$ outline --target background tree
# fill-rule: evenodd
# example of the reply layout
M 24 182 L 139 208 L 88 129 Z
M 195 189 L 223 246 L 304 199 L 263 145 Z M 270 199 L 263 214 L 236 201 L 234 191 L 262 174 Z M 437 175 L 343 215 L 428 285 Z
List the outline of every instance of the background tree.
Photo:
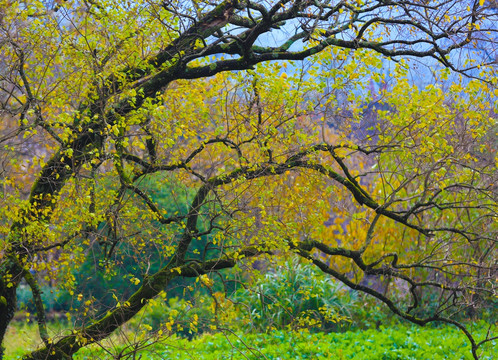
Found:
M 484 297 L 495 295 L 496 262 L 496 155 L 492 135 L 493 65 L 495 54 L 496 10 L 486 1 L 225 1 L 221 2 L 89 1 L 51 4 L 2 0 L 0 8 L 2 151 L 2 225 L 0 300 L 0 336 L 2 340 L 15 311 L 16 290 L 24 278 L 32 289 L 43 347 L 26 358 L 70 358 L 79 348 L 104 338 L 133 317 L 177 277 L 198 278 L 209 287 L 212 280 L 207 275 L 232 267 L 252 267 L 250 258 L 296 254 L 352 288 L 366 292 L 382 301 L 396 314 L 417 324 L 439 321 L 455 324 L 469 337 L 475 359 L 480 345 L 451 312 L 477 305 Z M 79 325 L 72 334 L 52 340 L 47 333 L 37 273 L 75 294 L 75 272 L 93 250 L 96 255 L 94 264 L 109 275 L 131 258 L 135 267 L 128 280 L 137 287 L 133 295 L 117 294 L 114 306 L 102 317 L 83 310 Z M 365 130 L 365 90 L 371 78 L 380 81 L 381 56 L 399 61 L 392 75 L 392 92 L 383 92 L 374 122 Z M 420 90 L 407 82 L 409 65 L 403 58 L 433 59 L 444 67 L 430 87 Z M 405 284 L 409 306 L 395 301 L 389 293 L 361 283 L 363 275 L 381 275 Z M 430 314 L 422 311 L 421 294 L 426 288 L 438 290 L 439 302 Z M 443 89 L 438 80 L 447 78 L 450 72 L 466 76 Z M 171 207 L 154 198 L 154 191 L 168 194 L 175 204 Z M 89 307 L 95 298 L 76 299 Z

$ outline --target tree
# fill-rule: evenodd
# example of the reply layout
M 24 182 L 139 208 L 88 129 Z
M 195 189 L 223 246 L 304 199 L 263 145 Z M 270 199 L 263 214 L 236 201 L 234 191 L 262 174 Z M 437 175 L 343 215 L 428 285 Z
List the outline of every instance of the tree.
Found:
M 253 258 L 297 254 L 350 287 L 368 293 L 386 304 L 394 313 L 417 324 L 439 321 L 456 325 L 468 336 L 475 359 L 482 343 L 475 340 L 464 325 L 452 318 L 451 311 L 472 307 L 496 294 L 496 156 L 490 111 L 496 91 L 493 74 L 496 14 L 492 3 L 484 1 L 221 1 L 145 1 L 19 2 L 3 0 L 0 8 L 2 152 L 2 223 L 0 302 L 0 340 L 15 312 L 16 290 L 24 278 L 32 290 L 43 348 L 26 355 L 26 359 L 69 358 L 83 346 L 102 340 L 135 315 L 177 277 L 194 277 L 210 284 L 207 274 L 247 265 Z M 44 276 L 74 292 L 74 272 L 94 247 L 101 250 L 96 265 L 110 273 L 127 257 L 139 259 L 130 280 L 138 288 L 129 298 L 117 300 L 116 305 L 100 318 L 84 318 L 72 334 L 54 340 L 48 337 L 39 283 Z M 366 87 L 370 79 L 381 81 L 382 57 L 398 61 L 390 92 L 383 92 L 369 129 L 365 128 Z M 443 66 L 432 85 L 421 91 L 407 81 L 408 59 L 428 59 Z M 361 283 L 362 275 L 382 275 L 406 284 L 411 302 L 406 308 L 384 293 Z M 168 212 L 153 197 L 151 183 L 172 199 L 187 201 L 186 211 Z M 439 304 L 431 314 L 413 315 L 422 306 L 420 294 L 427 288 L 438 290 Z M 141 259 L 151 245 L 156 248 L 157 271 L 150 272 L 150 259 Z M 455 83 L 441 83 L 452 72 Z M 199 239 L 204 239 L 206 247 L 198 249 Z

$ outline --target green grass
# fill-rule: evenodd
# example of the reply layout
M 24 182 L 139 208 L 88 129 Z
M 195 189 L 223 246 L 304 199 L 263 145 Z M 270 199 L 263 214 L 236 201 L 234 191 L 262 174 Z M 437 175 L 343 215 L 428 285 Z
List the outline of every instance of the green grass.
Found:
M 459 330 L 450 326 L 434 327 L 397 326 L 392 328 L 371 329 L 362 331 L 326 334 L 320 333 L 302 333 L 278 331 L 268 334 L 205 334 L 192 341 L 178 338 L 171 338 L 160 343 L 142 343 L 143 348 L 137 353 L 137 358 L 148 359 L 182 359 L 205 360 L 240 359 L 303 359 L 406 360 L 471 359 L 470 347 L 467 340 Z M 112 359 L 116 353 L 129 354 L 128 359 L 132 359 L 133 348 L 123 346 L 123 342 L 116 336 L 105 344 L 107 351 L 96 345 L 80 350 L 74 359 Z M 484 349 L 482 359 L 490 360 L 498 357 L 498 340 L 490 343 Z M 7 341 L 7 359 L 16 359 L 30 347 L 25 345 L 11 347 Z M 474 328 L 481 337 L 485 336 L 486 326 L 482 323 Z M 28 333 L 35 330 L 31 327 L 18 330 L 18 336 L 23 334 L 26 341 Z
M 17 359 L 31 350 L 33 350 L 41 346 L 42 342 L 38 334 L 38 328 L 36 323 L 23 321 L 15 321 L 9 326 L 4 343 L 6 348 L 5 359 Z M 49 335 L 54 338 L 65 334 L 64 331 L 65 327 L 63 322 L 50 322 L 48 325 Z

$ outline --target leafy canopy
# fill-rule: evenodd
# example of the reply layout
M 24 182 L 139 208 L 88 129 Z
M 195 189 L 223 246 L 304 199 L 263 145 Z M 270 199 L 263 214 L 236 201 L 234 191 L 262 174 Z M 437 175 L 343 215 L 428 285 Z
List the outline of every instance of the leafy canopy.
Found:
M 492 1 L 386 1 L 382 0 L 316 1 L 107 1 L 23 2 L 0 0 L 0 142 L 2 146 L 0 232 L 0 340 L 14 316 L 17 289 L 24 279 L 32 291 L 43 347 L 26 355 L 26 359 L 69 358 L 81 348 L 104 339 L 180 278 L 195 278 L 216 303 L 218 272 L 228 268 L 245 283 L 250 283 L 250 273 L 268 259 L 298 256 L 346 285 L 381 300 L 394 313 L 417 324 L 440 321 L 456 325 L 468 336 L 475 359 L 480 346 L 492 336 L 477 341 L 455 315 L 489 303 L 496 294 L 496 118 L 495 47 L 497 11 Z M 72 295 L 78 307 L 66 314 L 75 327 L 71 334 L 53 338 L 48 335 L 40 285 L 48 282 Z M 82 293 L 79 277 L 90 265 L 109 280 L 118 275 L 130 283 L 126 290 L 108 289 L 115 301 L 104 310 L 92 292 Z M 429 85 L 418 87 L 411 79 L 412 74 L 428 79 Z M 171 334 L 172 324 L 168 321 L 157 334 Z M 384 287 L 367 282 L 368 278 L 383 279 Z

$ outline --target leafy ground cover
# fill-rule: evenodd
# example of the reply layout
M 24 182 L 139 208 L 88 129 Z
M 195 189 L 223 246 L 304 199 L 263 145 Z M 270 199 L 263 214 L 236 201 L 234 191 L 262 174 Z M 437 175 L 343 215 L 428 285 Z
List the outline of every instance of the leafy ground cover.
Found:
M 471 359 L 470 347 L 460 331 L 452 327 L 420 327 L 400 325 L 396 327 L 351 331 L 343 333 L 317 333 L 277 331 L 265 334 L 205 334 L 191 341 L 181 338 L 170 338 L 167 342 L 157 343 L 142 343 L 142 349 L 135 356 L 144 359 L 184 359 L 207 360 L 238 359 L 307 359 L 404 360 Z M 118 345 L 116 338 L 112 344 L 106 344 L 105 349 L 95 346 L 81 350 L 74 358 L 81 360 L 94 359 L 110 359 L 120 352 L 123 359 L 133 359 L 134 349 Z M 11 341 L 7 348 L 7 358 L 12 359 L 20 358 L 20 354 L 26 351 L 26 340 L 31 330 L 24 328 L 10 334 Z M 491 360 L 498 355 L 498 341 L 493 341 L 483 350 L 482 359 Z M 486 335 L 487 327 L 484 323 L 475 324 L 481 337 Z

